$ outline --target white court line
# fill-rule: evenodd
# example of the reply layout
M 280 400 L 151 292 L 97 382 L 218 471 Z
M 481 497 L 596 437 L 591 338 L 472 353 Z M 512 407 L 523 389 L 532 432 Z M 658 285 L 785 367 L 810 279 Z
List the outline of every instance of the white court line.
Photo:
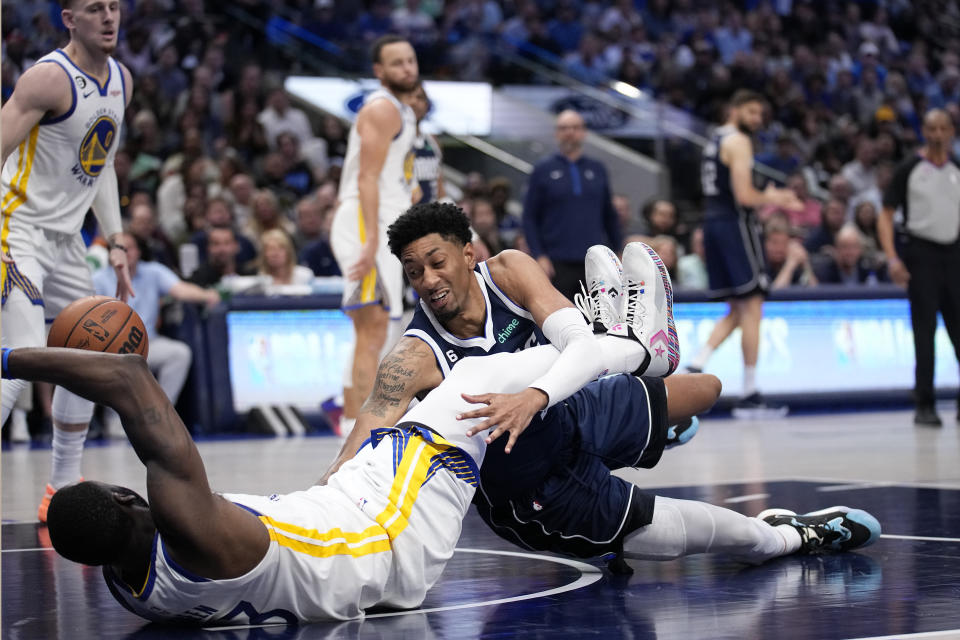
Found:
M 818 487 L 814 491 L 821 492 L 835 492 L 840 491 L 861 489 L 896 486 L 897 483 L 891 482 L 864 482 L 860 483 L 853 483 L 833 485 Z
M 368 615 L 367 618 L 374 618 L 437 612 L 480 607 L 532 599 L 550 596 L 582 588 L 594 583 L 601 579 L 603 571 L 592 565 L 572 559 L 519 552 L 464 548 L 456 548 L 457 552 L 481 554 L 487 554 L 535 559 L 566 565 L 579 570 L 581 574 L 575 581 L 563 586 L 533 593 L 493 600 L 440 607 Z
M 766 493 L 758 493 L 756 494 L 751 494 L 740 496 L 728 498 L 723 501 L 726 503 L 731 503 L 729 504 L 737 503 L 746 502 L 754 500 L 762 499 L 770 497 L 770 494 Z
M 890 640 L 913 639 L 938 638 L 948 637 L 955 638 L 960 638 L 960 629 L 949 630 L 911 633 L 912 634 L 899 634 L 882 636 L 860 637 L 848 639 L 851 640 Z
M 53 551 L 55 550 L 52 548 L 39 547 L 41 548 L 34 548 L 12 549 L 2 549 L 2 553 L 16 553 L 20 552 L 43 551 Z
M 869 484 L 873 482 L 882 482 L 853 478 L 809 477 L 792 476 L 775 480 L 767 480 L 767 482 L 788 481 L 793 481 L 810 483 L 863 484 Z M 952 490 L 960 490 L 960 483 L 938 482 L 900 481 L 882 481 L 883 485 L 891 487 L 922 488 Z
M 951 542 L 960 542 L 960 538 L 935 537 L 921 536 L 914 536 L 891 534 L 881 534 L 881 538 L 896 539 L 902 540 L 917 541 Z

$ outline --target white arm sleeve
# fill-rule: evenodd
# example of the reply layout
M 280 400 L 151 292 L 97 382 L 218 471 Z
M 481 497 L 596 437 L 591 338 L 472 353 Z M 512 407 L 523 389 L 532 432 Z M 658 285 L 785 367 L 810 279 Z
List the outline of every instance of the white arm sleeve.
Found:
M 543 323 L 542 330 L 545 336 L 561 353 L 548 371 L 528 386 L 544 391 L 548 397 L 548 407 L 552 406 L 568 397 L 605 372 L 602 351 L 598 346 L 591 329 L 579 311 L 571 306 L 558 310 L 547 317 Z
M 118 184 L 115 170 L 112 163 L 103 170 L 92 205 L 96 217 L 99 223 L 103 237 L 109 239 L 112 235 L 122 232 L 122 228 Z

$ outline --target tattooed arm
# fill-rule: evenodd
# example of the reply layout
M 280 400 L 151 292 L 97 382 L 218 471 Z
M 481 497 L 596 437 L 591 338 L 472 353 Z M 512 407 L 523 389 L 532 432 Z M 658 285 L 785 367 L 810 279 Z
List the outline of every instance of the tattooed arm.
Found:
M 423 392 L 431 390 L 442 382 L 442 375 L 437 365 L 433 351 L 420 339 L 406 336 L 401 338 L 395 347 L 384 358 L 379 366 L 372 393 L 361 408 L 354 428 L 334 462 L 317 484 L 325 484 L 327 480 L 343 463 L 352 458 L 373 429 L 395 425 L 407 410 L 410 401 Z

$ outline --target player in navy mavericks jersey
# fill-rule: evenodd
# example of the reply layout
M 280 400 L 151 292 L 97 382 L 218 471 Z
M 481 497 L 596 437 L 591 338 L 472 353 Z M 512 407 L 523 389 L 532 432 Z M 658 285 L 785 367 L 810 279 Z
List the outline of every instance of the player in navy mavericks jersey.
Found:
M 789 209 L 801 208 L 802 204 L 792 191 L 769 186 L 762 192 L 754 188 L 752 182 L 753 151 L 750 136 L 761 127 L 765 101 L 759 93 L 741 89 L 732 96 L 726 123 L 716 130 L 704 149 L 701 170 L 702 187 L 706 202 L 703 230 L 710 297 L 729 301 L 729 312 L 715 327 L 706 344 L 690 364 L 691 371 L 701 371 L 712 353 L 737 327 L 741 327 L 744 368 L 743 398 L 739 407 L 745 409 L 763 409 L 765 405 L 757 392 L 755 373 L 758 358 L 762 306 L 768 287 L 759 227 L 752 208 L 768 205 Z
M 110 245 L 109 260 L 118 275 L 116 295 L 124 301 L 132 291 L 123 243 L 117 180 L 112 161 L 119 145 L 125 108 L 133 93 L 132 75 L 112 57 L 121 23 L 118 0 L 61 0 L 61 17 L 70 34 L 69 44 L 42 57 L 20 77 L 8 102 L 3 106 L 2 171 L 0 178 L 2 202 L 2 252 L 14 262 L 2 264 L 3 346 L 43 346 L 46 334 L 45 318 L 50 320 L 74 299 L 95 293 L 79 229 L 91 206 Z M 83 444 L 94 405 L 58 387 L 53 395 L 53 469 L 37 516 L 43 522 L 49 500 L 56 489 L 79 478 Z M 1 422 L 6 420 L 24 383 L 14 380 L 3 382 Z

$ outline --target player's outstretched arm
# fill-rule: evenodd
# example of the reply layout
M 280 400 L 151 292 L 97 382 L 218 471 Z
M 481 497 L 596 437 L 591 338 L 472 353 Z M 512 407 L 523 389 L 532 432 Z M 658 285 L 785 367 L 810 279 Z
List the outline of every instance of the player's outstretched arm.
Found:
M 146 467 L 148 498 L 153 519 L 164 538 L 166 547 L 178 564 L 195 573 L 213 579 L 236 577 L 252 569 L 262 558 L 270 541 L 266 529 L 252 514 L 212 494 L 199 452 L 175 410 L 140 356 L 95 353 L 72 349 L 39 349 L 10 350 L 4 371 L 6 375 L 27 380 L 52 382 L 97 403 L 109 406 L 117 411 L 135 452 Z
M 74 102 L 70 81 L 63 69 L 52 63 L 35 64 L 23 74 L 16 84 L 12 95 L 0 112 L 3 124 L 2 131 L 2 157 L 0 157 L 0 167 L 4 163 L 16 147 L 26 140 L 31 131 L 46 114 L 57 115 L 68 112 Z
M 331 475 L 343 464 L 354 456 L 373 429 L 395 425 L 407 410 L 410 403 L 419 393 L 433 389 L 441 383 L 443 379 L 433 352 L 427 344 L 415 337 L 403 336 L 379 365 L 372 393 L 362 406 L 354 427 L 333 463 L 317 484 L 325 484 Z

